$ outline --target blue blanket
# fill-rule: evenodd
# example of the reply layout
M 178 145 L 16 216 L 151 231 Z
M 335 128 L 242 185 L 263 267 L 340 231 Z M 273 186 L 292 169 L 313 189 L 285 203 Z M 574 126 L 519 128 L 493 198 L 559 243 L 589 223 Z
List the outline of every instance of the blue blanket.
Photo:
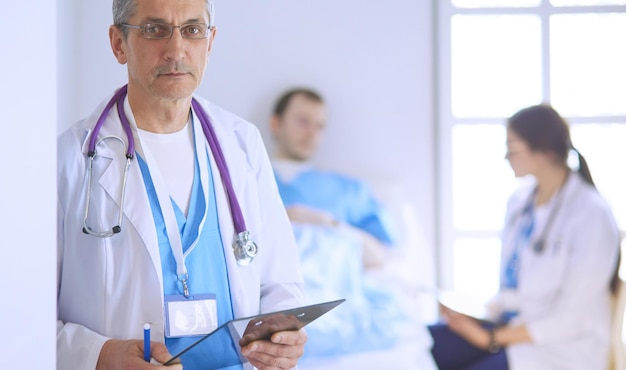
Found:
M 330 356 L 355 352 L 390 348 L 395 344 L 403 324 L 407 323 L 408 319 L 389 288 L 369 277 L 363 270 L 361 254 L 361 241 L 355 233 L 343 227 L 326 227 L 293 223 L 293 228 L 299 248 L 305 285 L 305 294 L 307 303 L 312 304 L 341 298 L 345 298 L 346 302 L 306 327 L 309 338 L 305 348 L 304 358 L 311 357 Z

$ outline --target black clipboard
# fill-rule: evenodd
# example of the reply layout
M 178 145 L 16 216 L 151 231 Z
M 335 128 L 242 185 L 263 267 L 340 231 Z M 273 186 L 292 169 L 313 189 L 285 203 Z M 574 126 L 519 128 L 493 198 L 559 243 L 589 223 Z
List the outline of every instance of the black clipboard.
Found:
M 218 363 L 212 364 L 206 369 L 215 369 L 249 362 L 241 353 L 241 347 L 255 340 L 265 340 L 270 338 L 272 334 L 280 331 L 299 330 L 345 301 L 344 299 L 332 301 L 263 314 L 231 320 L 221 325 L 214 331 L 203 336 L 167 361 L 163 365 L 173 364 L 178 358 L 200 343 L 206 341 L 212 342 L 210 347 L 215 348 L 217 352 L 230 354 L 221 358 L 226 358 Z

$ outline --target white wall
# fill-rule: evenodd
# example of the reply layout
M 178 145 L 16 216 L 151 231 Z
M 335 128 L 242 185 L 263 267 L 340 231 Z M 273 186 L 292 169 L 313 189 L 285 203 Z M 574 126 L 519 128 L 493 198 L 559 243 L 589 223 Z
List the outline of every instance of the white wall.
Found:
M 56 0 L 36 3 L 15 1 L 2 5 L 5 35 L 0 39 L 0 50 L 4 51 L 0 63 L 0 123 L 2 127 L 0 138 L 0 172 L 2 176 L 0 183 L 0 235 L 0 280 L 2 284 L 2 297 L 0 307 L 0 332 L 3 338 L 0 347 L 1 368 L 6 369 L 55 369 L 56 365 L 56 263 L 56 178 L 55 174 L 56 132 Z M 33 110 L 41 114 L 29 115 Z
M 297 85 L 311 86 L 323 94 L 329 107 L 329 122 L 326 136 L 316 160 L 319 165 L 371 179 L 376 178 L 388 183 L 401 184 L 396 195 L 401 194 L 418 212 L 415 228 L 421 229 L 424 241 L 430 245 L 434 237 L 434 184 L 432 70 L 432 5 L 426 0 L 390 0 L 383 3 L 371 0 L 303 1 L 284 0 L 256 1 L 217 0 L 216 19 L 218 29 L 212 57 L 201 93 L 259 126 L 271 151 L 272 140 L 267 129 L 267 122 L 273 102 L 285 88 Z M 430 259 L 431 253 L 422 255 Z
M 330 115 L 326 139 L 316 160 L 318 165 L 396 184 L 401 189 L 393 194 L 401 195 L 416 212 L 414 229 L 419 231 L 427 248 L 421 256 L 429 262 L 432 255 L 430 247 L 435 238 L 434 221 L 434 171 L 432 2 L 427 0 L 347 0 L 305 1 L 283 0 L 216 0 L 217 38 L 200 94 L 229 109 L 258 125 L 271 148 L 266 126 L 272 103 L 283 89 L 298 85 L 307 85 L 319 90 L 326 97 Z M 112 20 L 109 0 L 59 0 L 61 11 L 85 22 L 61 35 L 59 41 L 68 56 L 60 67 L 63 78 L 59 106 L 59 130 L 85 115 L 112 90 L 125 82 L 125 68 L 115 61 L 108 45 L 107 29 Z M 420 271 L 433 268 L 428 262 Z

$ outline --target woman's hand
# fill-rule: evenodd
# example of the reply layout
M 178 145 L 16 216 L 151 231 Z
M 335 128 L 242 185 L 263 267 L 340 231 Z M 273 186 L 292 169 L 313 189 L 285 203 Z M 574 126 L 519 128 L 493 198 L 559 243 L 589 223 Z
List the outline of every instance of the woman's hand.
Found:
M 482 327 L 478 320 L 453 310 L 441 304 L 440 305 L 440 312 L 447 320 L 449 328 L 470 343 L 475 346 L 482 349 L 488 350 L 490 345 L 494 344 L 500 347 L 505 347 L 512 344 L 519 343 L 531 343 L 532 339 L 525 325 L 509 325 L 501 326 L 494 330 L 493 335 L 494 343 L 491 343 L 491 336 L 488 330 Z
M 482 349 L 487 349 L 490 344 L 490 335 L 488 331 L 480 325 L 477 319 L 455 311 L 441 304 L 440 305 L 440 311 L 442 315 L 446 320 L 449 328 L 470 343 L 475 346 Z

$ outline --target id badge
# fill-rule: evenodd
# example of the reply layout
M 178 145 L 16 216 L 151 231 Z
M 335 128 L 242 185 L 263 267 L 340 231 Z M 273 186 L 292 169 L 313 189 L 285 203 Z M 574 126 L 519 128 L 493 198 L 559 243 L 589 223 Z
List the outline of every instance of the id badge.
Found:
M 205 335 L 215 330 L 218 325 L 216 298 L 214 294 L 201 294 L 187 298 L 182 295 L 165 295 L 165 336 L 168 338 L 175 338 L 191 336 Z

